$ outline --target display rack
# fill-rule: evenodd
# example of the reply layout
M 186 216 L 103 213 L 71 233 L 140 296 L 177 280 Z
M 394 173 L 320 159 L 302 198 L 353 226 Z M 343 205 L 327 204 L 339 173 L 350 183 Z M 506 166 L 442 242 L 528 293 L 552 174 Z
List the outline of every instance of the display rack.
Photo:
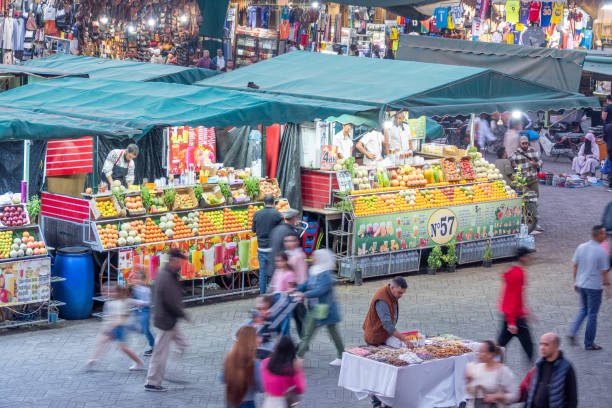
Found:
M 277 56 L 285 52 L 286 44 L 286 40 L 282 40 L 277 38 L 273 38 L 259 37 L 244 33 L 242 34 L 236 34 L 236 40 L 234 50 L 234 59 L 236 68 L 247 65 L 249 65 L 253 62 L 257 62 Z M 256 61 L 252 61 L 252 57 L 256 57 Z

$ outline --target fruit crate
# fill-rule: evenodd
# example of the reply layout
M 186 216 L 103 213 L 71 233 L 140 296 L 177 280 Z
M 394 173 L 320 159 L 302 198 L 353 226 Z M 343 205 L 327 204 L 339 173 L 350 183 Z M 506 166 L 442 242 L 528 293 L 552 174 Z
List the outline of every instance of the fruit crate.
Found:
M 27 225 L 31 222 L 26 206 L 22 204 L 13 204 L 0 207 L 0 228 L 12 228 L 19 227 Z M 9 219 L 14 218 L 14 221 Z M 11 225 L 14 223 L 16 225 Z
M 200 207 L 205 208 L 212 208 L 221 206 L 226 204 L 225 198 L 221 192 L 220 187 L 217 185 L 213 186 L 207 186 L 203 188 L 202 199 L 200 203 Z M 210 200 L 213 196 L 216 201 L 212 203 Z
M 460 178 L 456 160 L 453 158 L 443 158 L 440 163 L 444 176 L 444 181 L 450 182 L 455 181 L 460 181 Z M 450 174 L 449 170 L 453 165 L 455 169 L 454 174 Z
M 475 171 L 472 160 L 469 156 L 465 156 L 467 157 L 462 157 L 459 162 L 460 171 L 462 179 L 466 180 L 471 181 L 475 180 Z
M 196 198 L 192 188 L 177 188 L 176 191 L 175 201 L 173 204 L 173 210 L 176 211 L 190 210 L 198 207 L 198 202 Z M 189 202 L 178 204 L 177 201 L 178 197 L 184 197 Z
M 280 198 L 281 194 L 280 188 L 277 179 L 273 178 L 268 178 L 260 180 L 260 192 L 256 199 L 261 202 L 266 194 L 263 190 L 266 184 L 271 184 L 271 189 L 272 187 L 274 197 L 276 198 Z
M 150 190 L 152 202 L 151 206 L 147 210 L 147 214 L 160 214 L 170 211 L 167 207 L 164 202 L 164 190 L 158 189 L 156 190 Z
M 112 219 L 120 217 L 122 212 L 122 209 L 114 195 L 107 195 L 109 196 L 96 197 L 89 201 L 90 207 L 94 220 L 107 219 Z M 102 214 L 96 203 L 106 202 L 110 201 L 114 209 L 116 214 L 108 216 Z
M 141 216 L 146 214 L 146 209 L 144 209 L 144 205 L 142 203 L 142 196 L 141 191 L 128 191 L 130 192 L 126 192 L 124 196 L 126 201 L 125 205 L 126 209 L 128 215 L 132 217 L 137 216 Z M 128 208 L 128 199 L 134 199 L 134 197 L 140 197 L 140 201 L 142 208 L 141 210 L 133 209 Z

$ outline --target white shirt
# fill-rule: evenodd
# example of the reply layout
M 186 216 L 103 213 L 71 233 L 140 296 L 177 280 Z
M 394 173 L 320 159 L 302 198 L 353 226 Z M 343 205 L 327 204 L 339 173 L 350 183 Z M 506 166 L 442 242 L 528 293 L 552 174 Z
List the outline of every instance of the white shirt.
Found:
M 219 71 L 223 70 L 224 69 L 226 64 L 223 56 L 217 56 L 216 59 L 216 70 Z
M 487 371 L 484 363 L 470 363 L 466 366 L 466 370 L 473 378 L 472 383 L 466 383 L 465 388 L 467 392 L 469 400 L 468 406 L 473 406 L 473 398 L 484 398 L 481 389 L 485 394 L 498 393 L 503 393 L 506 397 L 504 402 L 498 402 L 497 406 L 501 408 L 510 407 L 512 401 L 518 399 L 519 395 L 519 385 L 513 373 L 507 366 L 503 365 L 492 371 Z
M 364 156 L 364 165 L 373 165 L 378 161 L 382 160 L 382 143 L 384 139 L 384 135 L 376 129 L 365 134 L 360 141 L 363 145 L 366 151 L 371 154 L 375 156 L 373 160 L 369 159 L 370 158 Z
M 345 137 L 342 130 L 334 135 L 333 140 L 333 145 L 338 146 L 338 151 L 345 159 L 352 156 L 352 152 L 353 142 L 350 136 Z
M 407 153 L 410 149 L 411 130 L 406 124 L 402 123 L 401 127 L 394 123 L 392 127 L 388 130 L 389 134 L 389 151 L 393 152 L 398 149 L 400 153 Z

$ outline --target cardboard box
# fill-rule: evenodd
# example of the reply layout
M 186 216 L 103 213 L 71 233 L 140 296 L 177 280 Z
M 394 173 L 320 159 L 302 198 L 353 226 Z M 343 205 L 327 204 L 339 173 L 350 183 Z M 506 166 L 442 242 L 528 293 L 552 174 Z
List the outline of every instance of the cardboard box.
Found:
M 122 209 L 119 204 L 116 198 L 112 195 L 108 196 L 94 198 L 89 201 L 90 207 L 92 214 L 96 220 L 101 219 L 110 219 L 117 218 L 121 216 Z M 105 201 L 111 201 L 117 213 L 116 215 L 108 217 L 104 217 L 98 208 L 95 202 L 102 202 Z
M 73 197 L 81 198 L 81 194 L 85 188 L 86 174 L 72 174 L 74 175 L 50 176 L 47 177 L 47 191 L 50 193 L 65 195 Z

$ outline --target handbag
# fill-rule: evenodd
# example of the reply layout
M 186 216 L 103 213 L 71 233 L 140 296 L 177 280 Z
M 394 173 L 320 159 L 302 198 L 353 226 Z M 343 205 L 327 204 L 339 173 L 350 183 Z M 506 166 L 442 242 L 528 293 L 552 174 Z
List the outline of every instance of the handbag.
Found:
M 285 393 L 283 396 L 286 400 L 287 406 L 289 408 L 295 407 L 299 405 L 299 395 L 296 390 L 295 387 L 290 387 Z
M 329 305 L 327 304 L 320 303 L 316 305 L 315 305 L 312 310 L 313 315 L 316 320 L 323 320 L 327 318 L 329 313 Z

